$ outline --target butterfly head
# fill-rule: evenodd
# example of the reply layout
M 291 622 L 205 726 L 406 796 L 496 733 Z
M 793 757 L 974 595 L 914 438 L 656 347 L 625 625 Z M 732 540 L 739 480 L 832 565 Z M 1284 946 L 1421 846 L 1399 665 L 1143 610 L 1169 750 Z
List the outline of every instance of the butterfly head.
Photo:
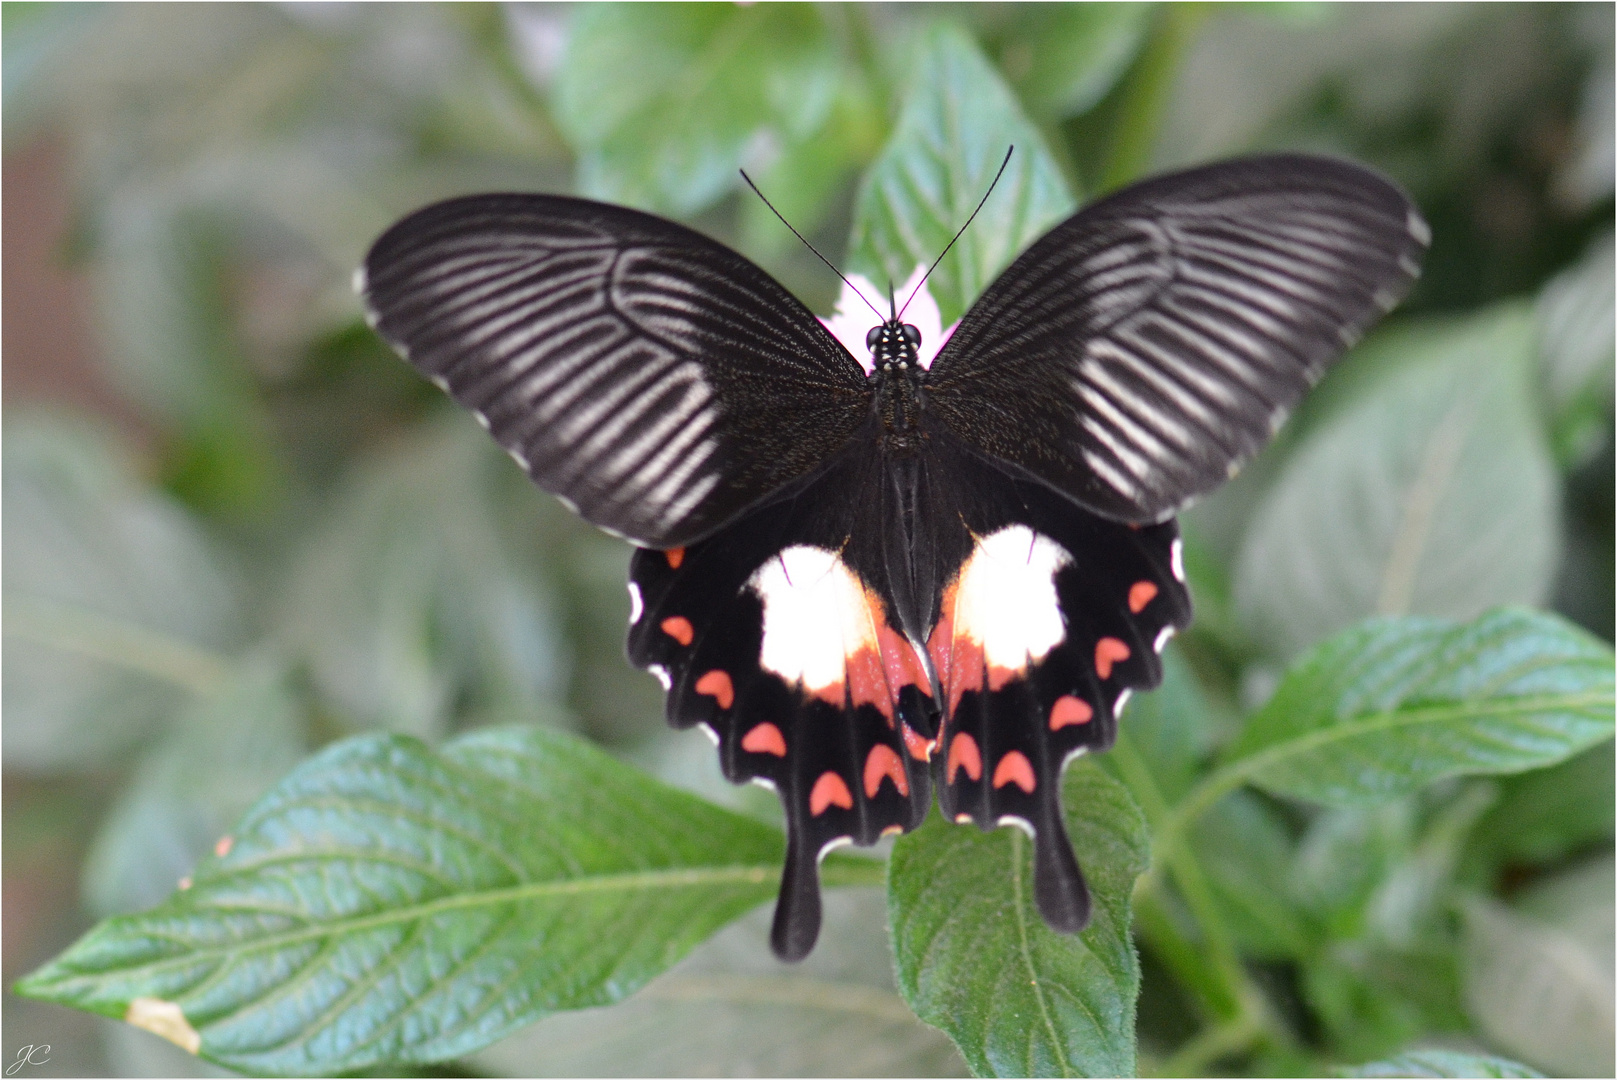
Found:
M 894 318 L 870 329 L 866 337 L 866 344 L 871 353 L 873 362 L 872 374 L 886 371 L 910 371 L 918 368 L 918 348 L 921 342 L 921 333 L 915 325 L 901 322 Z

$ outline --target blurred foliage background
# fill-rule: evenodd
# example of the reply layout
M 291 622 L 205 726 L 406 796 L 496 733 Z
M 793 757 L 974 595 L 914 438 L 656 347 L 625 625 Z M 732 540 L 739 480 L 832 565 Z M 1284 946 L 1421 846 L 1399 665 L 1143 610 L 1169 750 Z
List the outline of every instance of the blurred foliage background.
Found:
M 4 5 L 4 958 L 7 983 L 63 948 L 96 918 L 160 900 L 262 790 L 315 748 L 353 732 L 382 727 L 433 739 L 494 722 L 564 727 L 715 801 L 770 816 L 773 798 L 723 783 L 706 740 L 664 729 L 658 687 L 622 660 L 627 550 L 535 492 L 490 441 L 366 330 L 348 282 L 368 243 L 398 215 L 440 196 L 495 189 L 573 191 L 683 218 L 747 253 L 824 314 L 835 295 L 833 278 L 738 183 L 741 166 L 823 251 L 857 261 L 866 238 L 848 235 L 861 179 L 897 123 L 916 35 L 940 21 L 966 30 L 1086 199 L 1145 173 L 1264 148 L 1302 148 L 1352 155 L 1393 174 L 1422 205 L 1436 238 L 1416 293 L 1309 401 L 1269 454 L 1184 521 L 1199 623 L 1178 648 L 1169 688 L 1133 706 L 1160 720 L 1185 693 L 1229 719 L 1265 699 L 1284 663 L 1322 636 L 1375 612 L 1468 617 L 1504 601 L 1551 607 L 1610 641 L 1613 622 L 1613 13 L 1610 4 L 641 6 L 9 4 Z M 1224 1066 L 1278 1074 L 1432 1045 L 1493 1049 L 1556 1073 L 1612 1072 L 1613 775 L 1610 743 L 1548 771 L 1447 785 L 1372 812 L 1328 811 L 1246 796 L 1203 824 L 1210 878 L 1255 974 L 1281 1005 L 1300 1047 Z M 754 920 L 731 928 L 626 1006 L 549 1019 L 454 1068 L 467 1074 L 942 1074 L 964 1068 L 945 1038 L 915 1022 L 893 991 L 880 895 L 854 891 L 831 898 L 825 939 L 809 965 L 780 976 Z M 206 1075 L 207 1067 L 142 1031 L 5 995 L 4 1052 L 50 1043 L 37 1075 Z M 1194 1029 L 1189 991 L 1147 947 L 1140 1017 L 1142 1067 L 1161 1067 Z M 738 1000 L 738 976 L 779 975 L 777 1001 Z M 1203 759 L 1231 737 L 1232 719 L 1188 734 Z M 1377 517 L 1393 490 L 1403 518 Z

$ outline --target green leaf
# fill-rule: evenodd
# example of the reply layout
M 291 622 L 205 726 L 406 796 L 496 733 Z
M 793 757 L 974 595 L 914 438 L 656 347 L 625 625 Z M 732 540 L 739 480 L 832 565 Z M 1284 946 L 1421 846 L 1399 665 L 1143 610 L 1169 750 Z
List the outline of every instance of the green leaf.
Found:
M 1607 1076 L 1617 1069 L 1617 1030 L 1612 1019 L 1617 1008 L 1617 987 L 1614 983 L 1614 932 L 1613 859 L 1609 851 L 1565 873 L 1534 884 L 1509 907 L 1479 896 L 1463 905 L 1465 937 L 1465 993 L 1467 1005 L 1481 1032 L 1498 1047 L 1550 1072 L 1570 1076 Z
M 1590 458 L 1601 446 L 1613 397 L 1614 346 L 1617 342 L 1613 296 L 1617 288 L 1617 259 L 1612 232 L 1597 238 L 1579 262 L 1546 285 L 1540 294 L 1535 309 L 1543 395 L 1558 458 L 1566 465 L 1576 465 Z
M 518 559 L 500 524 L 495 498 L 500 471 L 510 468 L 483 434 L 457 414 L 357 468 L 329 513 L 305 543 L 276 607 L 278 639 L 307 664 L 320 691 L 358 721 L 424 736 L 444 734 L 463 711 L 482 719 L 563 719 L 555 700 L 560 662 L 549 596 L 529 564 Z M 524 490 L 520 496 L 536 501 L 545 497 Z
M 1002 178 L 977 218 L 927 281 L 946 326 L 955 321 L 1004 267 L 1030 243 L 1073 209 L 1074 200 L 1039 131 L 1023 112 L 1013 93 L 963 30 L 942 23 L 920 37 L 913 60 L 914 77 L 893 134 L 868 173 L 858 197 L 849 256 L 850 269 L 880 284 L 905 282 L 917 267 L 927 267 L 940 255 L 986 193 L 1009 146 L 1017 147 Z
M 934 818 L 896 843 L 889 864 L 889 909 L 900 991 L 920 1018 L 948 1033 L 978 1076 L 1126 1076 L 1135 1073 L 1134 1008 L 1140 969 L 1129 937 L 1131 889 L 1148 862 L 1149 843 L 1144 818 L 1124 787 L 1091 762 L 1081 761 L 1068 770 L 1063 786 L 1064 816 L 1094 902 L 1092 923 L 1078 936 L 1051 932 L 1036 910 L 1032 895 L 1031 844 L 1020 830 L 1008 826 L 987 834 Z
M 1586 847 L 1611 842 L 1617 809 L 1613 746 L 1607 741 L 1560 764 L 1502 780 L 1498 798 L 1473 834 L 1473 848 L 1492 868 L 1512 862 L 1546 864 L 1562 859 Z
M 758 944 L 768 938 L 771 911 L 766 905 L 726 927 L 630 999 L 606 1009 L 580 1010 L 548 1016 L 478 1055 L 469 1063 L 486 1075 L 507 1076 L 966 1076 L 967 1068 L 945 1035 L 917 1020 L 896 991 L 885 917 L 886 894 L 875 889 L 837 889 L 825 895 L 825 921 L 814 951 L 802 962 L 784 966 Z
M 1306 828 L 1297 847 L 1291 873 L 1293 899 L 1324 936 L 1338 940 L 1352 940 L 1366 935 L 1371 897 L 1415 847 L 1417 831 L 1416 807 L 1412 799 L 1401 799 L 1371 807 L 1330 807 L 1315 815 Z
M 1295 899 L 1292 871 L 1294 841 L 1282 817 L 1260 798 L 1249 792 L 1237 792 L 1214 807 L 1191 831 L 1191 844 L 1227 926 L 1243 953 L 1260 960 L 1302 957 L 1310 950 L 1314 935 Z
M 821 13 L 810 5 L 690 5 L 647 7 L 631 4 L 601 4 L 576 8 L 554 95 L 557 122 L 579 153 L 580 184 L 586 195 L 687 216 L 711 205 L 739 183 L 738 168 L 765 169 L 782 149 L 819 136 L 847 72 L 827 33 Z
M 8 413 L 4 437 L 5 710 L 7 767 L 46 768 L 110 760 L 183 705 L 188 692 L 210 692 L 227 671 L 216 650 L 233 648 L 240 638 L 239 585 L 229 566 L 185 509 L 139 481 L 130 452 L 115 442 L 104 425 L 15 411 Z
M 1467 774 L 1512 773 L 1551 764 L 1610 736 L 1613 728 L 1613 668 L 1610 648 L 1556 616 L 1503 608 L 1464 625 L 1424 618 L 1373 620 L 1325 642 L 1295 665 L 1231 748 L 1224 768 L 1271 792 L 1336 805 L 1368 805 L 1406 794 L 1442 777 Z
M 1118 82 L 1145 42 L 1153 5 L 1145 3 L 1089 3 L 1070 5 L 1032 5 L 1019 9 L 1013 22 L 1005 28 L 1007 40 L 999 52 L 999 65 L 1031 110 L 1060 118 L 1086 113 Z
M 355 1070 L 382 1063 L 435 1061 L 475 1051 L 548 1012 L 621 1001 L 724 924 L 774 895 L 783 846 L 780 832 L 659 785 L 573 738 L 541 729 L 508 728 L 475 733 L 435 752 L 410 737 L 373 734 L 338 744 L 297 769 L 248 813 L 219 857 L 199 866 L 191 886 L 148 913 L 105 920 L 60 957 L 18 983 L 18 993 L 136 1022 L 229 1067 L 248 1072 L 309 1075 Z M 845 859 L 826 862 L 827 883 L 872 881 L 875 863 Z
M 1155 797 L 1137 788 L 1132 770 L 1122 770 L 1118 756 L 1110 753 L 1097 759 L 1103 767 L 1126 783 L 1144 808 L 1157 798 L 1169 805 L 1178 801 L 1192 786 L 1221 726 L 1177 643 L 1170 643 L 1163 653 L 1163 682 L 1154 690 L 1136 695 L 1130 700 L 1122 727 L 1129 744 L 1128 752 L 1138 755 L 1139 765 L 1156 791 Z
M 1236 605 L 1260 644 L 1280 660 L 1372 614 L 1422 614 L 1467 619 L 1501 603 L 1541 603 L 1551 584 L 1558 545 L 1558 480 L 1531 401 L 1532 317 L 1523 305 L 1507 305 L 1458 322 L 1437 322 L 1388 338 L 1374 364 L 1355 365 L 1365 377 L 1339 413 L 1307 434 L 1289 459 L 1252 520 L 1238 558 L 1234 587 Z
M 1418 1050 L 1341 1071 L 1340 1076 L 1358 1078 L 1532 1078 L 1544 1075 L 1517 1062 L 1496 1056 L 1445 1050 Z

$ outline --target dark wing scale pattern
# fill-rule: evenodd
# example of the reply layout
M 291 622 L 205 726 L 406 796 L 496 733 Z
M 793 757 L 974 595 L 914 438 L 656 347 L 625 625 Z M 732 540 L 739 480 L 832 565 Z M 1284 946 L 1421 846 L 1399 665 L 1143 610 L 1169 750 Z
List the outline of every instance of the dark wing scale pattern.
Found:
M 412 214 L 384 234 L 368 255 L 359 285 L 376 329 L 417 367 L 472 411 L 540 486 L 560 496 L 592 523 L 642 544 L 669 547 L 707 535 L 780 486 L 817 468 L 845 444 L 863 418 L 867 393 L 861 368 L 803 305 L 744 257 L 682 226 L 631 210 L 570 198 L 535 195 L 481 195 L 442 202 Z
M 1346 162 L 1312 156 L 1280 155 L 1222 163 L 1144 182 L 1088 206 L 1037 241 L 974 304 L 932 365 L 928 401 L 956 433 L 987 453 L 1021 466 L 1099 513 L 1121 521 L 1158 522 L 1221 483 L 1260 449 L 1331 362 L 1405 295 L 1416 278 L 1430 233 L 1405 194 L 1377 173 Z
M 1177 524 L 1133 526 L 1108 521 L 1033 481 L 1007 481 L 1020 508 L 1010 520 L 1054 541 L 1071 558 L 1053 576 L 1065 636 L 1047 653 L 1020 670 L 995 676 L 991 669 L 961 670 L 960 659 L 978 660 L 981 651 L 958 639 L 962 628 L 948 620 L 929 646 L 941 674 L 947 670 L 943 693 L 954 704 L 939 737 L 939 803 L 947 818 L 989 829 L 1012 823 L 1032 833 L 1035 850 L 1035 897 L 1043 918 L 1054 928 L 1074 933 L 1088 923 L 1089 896 L 1063 825 L 1059 777 L 1075 754 L 1110 749 L 1128 693 L 1155 688 L 1162 679 L 1161 651 L 1171 635 L 1191 622 L 1191 604 L 1181 567 Z M 954 652 L 953 663 L 940 654 L 947 648 Z
M 893 721 L 873 704 L 823 701 L 761 666 L 764 605 L 748 582 L 755 570 L 801 539 L 792 527 L 793 503 L 760 508 L 704 541 L 672 552 L 645 550 L 636 553 L 630 571 L 631 596 L 638 597 L 627 644 L 631 661 L 654 672 L 667 686 L 667 718 L 678 729 L 702 724 L 715 740 L 723 773 L 733 782 L 763 780 L 779 794 L 788 822 L 788 849 L 772 933 L 773 949 L 786 960 L 805 957 L 816 941 L 821 919 L 818 862 L 824 850 L 842 841 L 868 846 L 887 832 L 907 830 L 921 824 L 931 800 L 929 764 L 908 752 L 900 723 L 907 716 L 917 720 L 924 703 L 913 686 L 892 699 Z

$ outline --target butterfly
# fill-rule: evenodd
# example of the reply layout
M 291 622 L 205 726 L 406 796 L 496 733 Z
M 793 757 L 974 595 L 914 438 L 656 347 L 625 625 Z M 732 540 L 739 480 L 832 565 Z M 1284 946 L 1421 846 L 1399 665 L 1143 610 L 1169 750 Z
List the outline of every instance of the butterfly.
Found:
M 726 777 L 774 788 L 784 808 L 789 838 L 770 942 L 784 960 L 807 955 L 820 929 L 819 861 L 838 844 L 866 845 L 920 825 L 935 798 L 947 820 L 1032 835 L 1036 907 L 1052 929 L 1076 933 L 1089 921 L 1090 897 L 1063 826 L 1059 778 L 1071 758 L 1110 747 L 1127 697 L 1161 681 L 1163 645 L 1192 618 L 1175 512 L 1229 478 L 1264 445 L 1323 372 L 1412 287 L 1431 233 L 1408 196 L 1379 173 L 1343 160 L 1286 153 L 1228 161 L 1146 180 L 1088 205 L 1035 241 L 992 283 L 939 346 L 891 307 L 869 330 L 862 358 L 752 261 L 692 229 L 633 209 L 551 194 L 483 194 L 436 203 L 401 219 L 374 244 L 355 279 L 373 329 L 480 421 L 538 485 L 596 526 L 631 541 L 629 659 L 662 681 L 670 723 L 711 735 Z

